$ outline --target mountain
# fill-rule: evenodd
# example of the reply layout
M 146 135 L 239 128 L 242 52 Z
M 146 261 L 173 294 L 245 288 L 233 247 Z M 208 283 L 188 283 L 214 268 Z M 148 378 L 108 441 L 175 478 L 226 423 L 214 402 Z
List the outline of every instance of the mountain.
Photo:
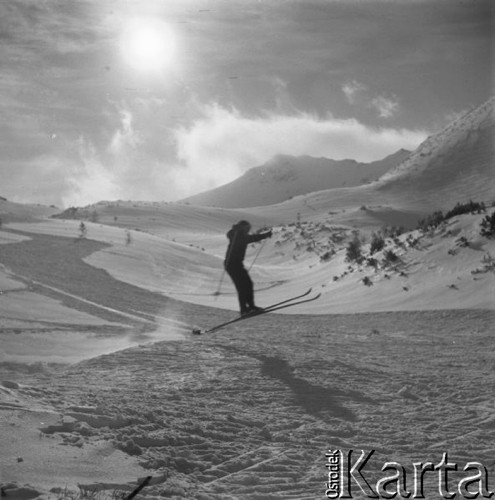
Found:
M 387 173 L 379 180 L 377 187 L 381 192 L 402 193 L 406 196 L 417 196 L 434 201 L 439 207 L 450 206 L 458 201 L 479 200 L 493 200 L 495 196 L 495 170 L 494 166 L 495 152 L 495 96 L 491 99 L 457 119 L 440 132 L 427 138 L 417 149 L 396 168 Z
M 23 204 L 9 201 L 7 198 L 0 196 L 0 225 L 12 222 L 30 221 L 56 214 L 59 209 L 54 206 L 47 206 L 39 204 Z
M 270 216 L 278 221 L 295 221 L 297 216 L 305 219 L 314 218 L 321 214 L 331 214 L 335 223 L 356 224 L 356 218 L 352 212 L 363 206 L 371 210 L 359 213 L 360 227 L 370 223 L 370 216 L 387 224 L 403 225 L 409 227 L 422 218 L 436 210 L 451 210 L 458 202 L 465 203 L 470 200 L 492 204 L 495 200 L 495 96 L 491 99 L 461 116 L 439 132 L 430 136 L 400 163 L 375 182 L 359 186 L 317 191 L 271 206 L 269 212 Z M 267 217 L 266 207 L 249 209 L 254 215 Z
M 296 196 L 324 189 L 356 186 L 372 182 L 402 162 L 409 156 L 410 152 L 405 150 L 401 150 L 381 160 L 369 163 L 359 163 L 354 160 L 344 160 L 338 161 L 325 158 L 317 158 L 309 156 L 294 157 L 286 155 L 278 155 L 263 165 L 250 169 L 242 176 L 230 183 L 211 190 L 187 198 L 181 201 L 204 206 L 215 206 L 225 208 L 241 208 L 270 205 L 282 202 Z

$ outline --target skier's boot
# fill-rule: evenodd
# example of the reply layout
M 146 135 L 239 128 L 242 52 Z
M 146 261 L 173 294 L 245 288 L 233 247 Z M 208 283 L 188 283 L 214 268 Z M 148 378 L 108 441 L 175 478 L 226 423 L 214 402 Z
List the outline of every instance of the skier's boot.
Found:
M 248 314 L 254 314 L 261 313 L 263 310 L 264 309 L 255 305 L 251 305 L 253 306 L 249 306 L 248 310 Z

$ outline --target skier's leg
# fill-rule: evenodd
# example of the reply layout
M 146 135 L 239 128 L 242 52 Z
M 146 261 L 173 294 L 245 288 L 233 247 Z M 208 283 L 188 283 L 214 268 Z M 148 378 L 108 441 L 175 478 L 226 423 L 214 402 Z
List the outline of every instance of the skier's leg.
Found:
M 241 314 L 247 313 L 248 306 L 244 295 L 243 268 L 230 267 L 225 269 L 226 270 L 233 282 L 237 291 L 240 309 Z
M 246 304 L 248 309 L 252 311 L 258 309 L 254 304 L 254 289 L 252 280 L 247 270 L 244 267 L 242 270 L 242 290 L 241 294 L 243 302 Z
M 248 305 L 251 309 L 255 308 L 254 301 L 254 287 L 253 282 L 248 272 L 246 270 L 245 272 L 246 294 L 246 301 Z

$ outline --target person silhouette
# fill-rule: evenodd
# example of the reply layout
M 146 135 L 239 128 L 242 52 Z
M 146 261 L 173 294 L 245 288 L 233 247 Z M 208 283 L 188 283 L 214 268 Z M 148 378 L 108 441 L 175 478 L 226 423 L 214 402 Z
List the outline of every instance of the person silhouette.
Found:
M 224 262 L 224 266 L 226 271 L 234 283 L 238 296 L 241 316 L 262 310 L 254 304 L 254 291 L 252 279 L 243 264 L 248 244 L 260 241 L 264 239 L 272 236 L 272 231 L 256 234 L 248 234 L 251 229 L 251 224 L 245 220 L 241 220 L 230 229 L 227 233 L 227 237 L 229 242 Z

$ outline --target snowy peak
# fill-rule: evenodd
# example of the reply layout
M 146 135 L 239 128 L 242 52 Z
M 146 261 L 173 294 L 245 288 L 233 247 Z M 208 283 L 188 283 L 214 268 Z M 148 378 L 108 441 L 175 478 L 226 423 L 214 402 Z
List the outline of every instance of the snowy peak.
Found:
M 409 156 L 410 152 L 405 150 L 401 150 L 383 159 L 370 163 L 359 163 L 354 160 L 349 159 L 337 161 L 325 158 L 319 158 L 308 156 L 295 157 L 286 155 L 277 155 L 263 165 L 252 168 L 239 178 L 232 182 L 220 187 L 188 198 L 183 200 L 194 204 L 227 208 L 240 208 L 271 205 L 282 202 L 295 196 L 321 190 L 356 186 L 373 182 L 389 170 L 402 162 Z
M 449 205 L 454 201 L 464 201 L 470 199 L 489 199 L 495 191 L 495 172 L 493 164 L 495 148 L 494 140 L 495 134 L 495 96 L 482 105 L 469 112 L 456 120 L 440 132 L 429 137 L 407 158 L 396 168 L 387 173 L 380 179 L 381 189 L 395 191 L 404 189 L 434 195 Z

